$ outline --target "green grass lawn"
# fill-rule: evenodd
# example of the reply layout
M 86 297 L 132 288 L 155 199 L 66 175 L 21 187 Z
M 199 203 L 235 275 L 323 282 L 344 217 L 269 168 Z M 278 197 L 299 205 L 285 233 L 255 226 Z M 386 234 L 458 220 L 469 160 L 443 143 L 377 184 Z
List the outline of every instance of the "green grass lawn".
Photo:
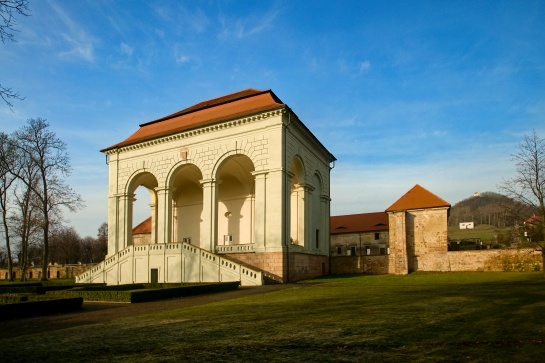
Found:
M 28 335 L 0 340 L 3 361 L 28 361 L 177 362 L 181 361 L 200 362 L 232 361 L 241 362 L 355 362 L 537 362 L 545 360 L 545 280 L 542 273 L 418 273 L 405 276 L 392 275 L 335 277 L 313 280 L 276 292 L 169 311 L 156 314 L 54 331 L 44 334 L 33 334 L 30 327 Z
M 477 224 L 474 229 L 466 229 L 460 230 L 458 226 L 448 226 L 448 233 L 449 239 L 454 240 L 477 238 L 480 238 L 482 242 L 488 244 L 492 243 L 493 244 L 497 242 L 496 237 L 499 232 L 506 237 L 509 236 L 510 228 L 499 228 L 486 224 Z

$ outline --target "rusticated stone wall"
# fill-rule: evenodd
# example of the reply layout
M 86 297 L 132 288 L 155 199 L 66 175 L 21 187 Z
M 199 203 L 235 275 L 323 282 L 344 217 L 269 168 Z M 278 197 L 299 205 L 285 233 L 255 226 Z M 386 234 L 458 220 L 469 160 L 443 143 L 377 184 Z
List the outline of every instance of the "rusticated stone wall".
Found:
M 394 257 L 391 255 L 381 255 L 377 256 L 335 256 L 331 257 L 331 274 L 383 274 L 394 273 L 392 261 L 389 260 Z
M 448 252 L 449 271 L 536 271 L 543 270 L 543 264 L 541 252 L 533 249 L 503 249 L 501 250 L 488 250 L 466 251 L 454 251 Z
M 458 272 L 465 271 L 543 271 L 542 252 L 531 249 L 505 249 L 498 250 L 454 251 L 443 253 L 430 254 L 419 260 L 425 262 L 418 266 L 418 271 Z M 395 255 L 387 256 L 331 256 L 331 274 L 379 274 L 396 273 L 395 266 Z
M 329 260 L 328 256 L 322 255 L 315 255 L 293 252 L 288 253 L 284 252 L 274 252 L 270 253 L 256 253 L 228 254 L 225 256 L 236 262 L 248 265 L 263 270 L 267 276 L 281 282 L 294 282 L 305 279 L 318 277 L 329 274 Z M 287 262 L 289 256 L 289 266 Z

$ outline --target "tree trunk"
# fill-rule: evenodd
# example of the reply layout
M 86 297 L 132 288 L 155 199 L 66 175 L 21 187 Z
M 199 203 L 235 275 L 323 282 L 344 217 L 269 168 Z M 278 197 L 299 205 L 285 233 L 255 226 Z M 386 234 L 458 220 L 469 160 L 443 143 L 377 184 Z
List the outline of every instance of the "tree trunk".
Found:
M 49 220 L 47 215 L 47 211 L 44 215 L 44 224 L 43 233 L 44 237 L 42 255 L 42 268 L 41 281 L 46 281 L 48 280 L 47 275 L 48 264 L 49 250 L 48 238 L 49 232 Z
M 541 250 L 542 254 L 542 268 L 544 276 L 545 279 L 545 250 L 543 249 Z

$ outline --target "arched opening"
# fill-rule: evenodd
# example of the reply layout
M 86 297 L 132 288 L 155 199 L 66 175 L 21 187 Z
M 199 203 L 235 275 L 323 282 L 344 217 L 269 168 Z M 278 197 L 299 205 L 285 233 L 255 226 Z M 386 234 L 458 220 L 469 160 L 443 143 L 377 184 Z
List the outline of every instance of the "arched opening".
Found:
M 198 167 L 192 164 L 187 164 L 182 166 L 175 171 L 171 180 L 171 188 L 173 191 L 172 197 L 173 201 L 173 217 L 172 229 L 173 242 L 186 242 L 201 247 L 201 240 L 200 236 L 201 226 L 203 222 L 202 214 L 203 210 L 203 192 L 201 184 L 202 174 Z
M 290 193 L 290 243 L 303 246 L 305 245 L 305 189 L 306 187 L 305 182 L 305 176 L 304 167 L 300 159 L 297 157 L 292 160 L 290 171 L 292 176 L 291 178 Z
M 250 158 L 244 155 L 235 155 L 225 160 L 218 170 L 217 175 L 218 182 L 217 227 L 218 235 L 217 237 L 218 245 L 250 244 L 254 242 L 254 222 L 255 182 L 253 174 L 254 166 Z
M 140 225 L 145 221 L 151 218 L 146 225 L 145 231 L 139 231 L 139 239 L 137 244 L 151 244 L 156 243 L 156 206 L 157 200 L 155 188 L 159 185 L 154 175 L 148 172 L 143 172 L 132 179 L 129 185 L 127 192 L 129 200 L 127 204 L 128 209 L 127 214 L 129 220 L 126 221 L 127 226 L 131 226 L 131 232 L 127 242 L 130 245 L 136 243 L 133 239 L 132 230 L 136 226 Z

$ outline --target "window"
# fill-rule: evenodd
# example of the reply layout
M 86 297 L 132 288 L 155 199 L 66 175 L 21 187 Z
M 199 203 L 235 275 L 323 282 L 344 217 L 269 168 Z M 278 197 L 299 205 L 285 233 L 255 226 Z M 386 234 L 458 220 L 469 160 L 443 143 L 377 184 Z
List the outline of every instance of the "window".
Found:
M 342 247 L 340 246 L 338 246 L 337 245 L 336 250 L 337 255 L 341 255 L 342 253 Z
M 319 233 L 319 229 L 316 229 L 315 238 L 316 238 L 315 242 L 316 246 L 316 249 L 319 249 L 319 239 L 320 235 Z
M 371 255 L 371 250 L 370 246 L 364 246 L 365 254 L 366 255 Z
M 356 246 L 351 246 L 350 249 L 350 255 L 355 256 L 356 254 Z
M 377 240 L 381 239 L 380 238 L 380 233 L 378 232 L 377 231 L 374 235 L 374 239 Z
M 386 249 L 385 247 L 381 247 L 380 249 L 380 253 L 381 255 L 385 255 L 386 253 Z

